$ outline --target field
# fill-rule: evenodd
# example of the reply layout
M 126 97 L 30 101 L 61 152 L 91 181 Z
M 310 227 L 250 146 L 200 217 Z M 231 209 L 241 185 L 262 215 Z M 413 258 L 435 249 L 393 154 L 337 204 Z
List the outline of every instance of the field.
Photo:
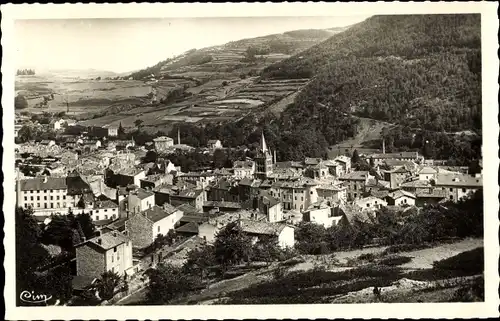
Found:
M 228 279 L 211 282 L 204 290 L 176 300 L 170 304 L 275 304 L 338 303 L 411 302 L 463 302 L 484 300 L 483 255 L 483 239 L 466 239 L 463 240 L 439 244 L 423 249 L 409 249 L 395 253 L 386 247 L 376 247 L 350 251 L 343 251 L 326 255 L 310 255 L 298 256 L 285 262 L 274 262 L 269 265 L 253 263 L 249 266 L 236 267 L 233 271 L 236 276 Z M 130 305 L 144 304 L 145 289 L 119 304 Z M 374 295 L 373 290 L 376 285 L 380 288 L 380 295 Z
M 298 32 L 294 32 L 242 40 L 229 43 L 225 45 L 189 51 L 152 69 L 157 81 L 147 80 L 151 73 L 145 72 L 132 79 L 127 76 L 114 77 L 110 74 L 105 74 L 110 77 L 96 80 L 97 71 L 89 73 L 94 77 L 89 77 L 73 72 L 58 71 L 57 73 L 32 76 L 20 76 L 16 78 L 15 91 L 28 99 L 28 108 L 22 110 L 30 113 L 53 112 L 66 112 L 69 103 L 69 116 L 77 119 L 85 125 L 100 125 L 109 124 L 117 126 L 121 123 L 125 127 L 135 127 L 135 121 L 142 120 L 142 127 L 148 131 L 168 131 L 175 123 L 186 122 L 199 124 L 239 119 L 250 113 L 271 111 L 278 114 L 291 102 L 295 93 L 307 83 L 308 79 L 269 81 L 260 81 L 257 75 L 266 67 L 273 63 L 285 59 L 326 39 L 338 31 L 304 30 Z M 257 54 L 250 60 L 247 56 L 247 50 L 253 46 L 267 49 L 266 53 Z M 151 102 L 154 91 L 156 93 L 157 103 Z

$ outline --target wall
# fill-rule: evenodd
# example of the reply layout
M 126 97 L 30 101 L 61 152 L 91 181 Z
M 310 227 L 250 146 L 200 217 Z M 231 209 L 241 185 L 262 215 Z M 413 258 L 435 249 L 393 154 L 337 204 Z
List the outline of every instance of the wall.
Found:
M 106 256 L 106 269 L 109 271 L 114 271 L 120 275 L 124 275 L 125 271 L 132 267 L 133 263 L 132 262 L 132 242 L 129 242 L 121 244 L 114 248 L 107 251 Z
M 98 278 L 102 273 L 106 271 L 105 254 L 97 251 L 89 246 L 87 245 L 82 245 L 76 248 L 76 253 L 77 275 L 80 276 L 84 276 Z
M 199 226 L 199 231 L 198 236 L 203 239 L 207 241 L 209 243 L 213 242 L 215 240 L 215 236 L 217 232 L 218 229 L 213 225 L 209 224 L 203 224 Z
M 129 232 L 129 237 L 131 238 L 133 247 L 140 248 L 145 247 L 149 245 L 154 241 L 153 234 L 153 223 L 146 218 L 141 214 L 136 214 L 129 219 L 127 223 L 127 228 Z
M 278 242 L 280 246 L 280 247 L 284 248 L 289 247 L 293 247 L 295 243 L 294 236 L 294 228 L 287 226 L 286 226 L 279 235 L 278 238 Z
M 332 226 L 334 219 L 335 218 L 331 216 L 331 209 L 332 208 L 328 207 L 327 208 L 323 208 L 311 210 L 309 211 L 308 215 L 304 215 L 304 220 L 305 222 L 307 218 L 310 222 L 312 222 L 316 224 L 322 225 L 326 228 L 328 228 Z

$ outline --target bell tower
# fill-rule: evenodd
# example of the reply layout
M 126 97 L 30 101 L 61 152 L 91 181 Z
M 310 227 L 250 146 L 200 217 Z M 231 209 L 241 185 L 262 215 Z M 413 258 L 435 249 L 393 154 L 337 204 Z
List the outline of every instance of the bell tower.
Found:
M 273 158 L 271 153 L 267 146 L 263 132 L 262 132 L 260 145 L 260 149 L 257 155 L 254 160 L 256 164 L 255 178 L 260 179 L 265 179 L 272 173 L 273 169 Z

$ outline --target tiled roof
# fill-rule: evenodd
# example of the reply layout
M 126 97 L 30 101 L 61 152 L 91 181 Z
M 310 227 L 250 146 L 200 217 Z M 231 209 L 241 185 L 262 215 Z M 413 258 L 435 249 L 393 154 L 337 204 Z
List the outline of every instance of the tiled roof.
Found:
M 481 187 L 483 184 L 482 177 L 475 177 L 470 175 L 462 174 L 437 174 L 436 181 L 436 186 L 456 186 Z
M 127 242 L 131 240 L 130 239 L 122 233 L 113 231 L 113 232 L 106 233 L 100 236 L 95 237 L 85 242 L 79 244 L 76 246 L 80 246 L 84 244 L 91 243 L 96 246 L 104 250 L 108 250 L 122 244 Z
M 140 188 L 139 188 L 132 192 L 132 195 L 136 195 L 138 198 L 142 200 L 152 196 L 154 196 L 154 192 L 148 191 L 144 189 Z
M 24 180 L 20 180 L 19 184 L 22 191 L 38 190 L 64 190 L 68 188 L 67 183 L 65 178 L 46 177 L 46 181 L 44 181 L 44 178 L 36 178 Z
M 186 224 L 179 227 L 174 230 L 177 232 L 181 232 L 198 234 L 199 230 L 198 225 L 196 222 L 190 222 Z
M 156 205 L 146 210 L 139 214 L 137 215 L 142 215 L 144 216 L 153 222 L 157 222 L 171 215 L 174 212 L 169 212 L 168 210 L 164 210 L 164 209 Z M 174 211 L 175 213 L 175 209 L 174 207 Z
M 202 205 L 205 207 L 214 207 L 233 208 L 237 208 L 235 209 L 241 208 L 241 206 L 240 204 L 236 202 L 218 201 L 207 201 Z
M 251 169 L 253 167 L 254 163 L 253 161 L 235 161 L 233 164 L 233 168 L 242 168 Z
M 436 174 L 437 172 L 438 171 L 430 167 L 425 167 L 418 173 L 421 174 Z
M 118 204 L 110 200 L 105 200 L 103 201 L 97 201 L 95 204 L 94 208 L 96 209 L 113 208 L 118 208 Z
M 415 199 L 416 197 L 415 195 L 406 191 L 402 190 L 396 190 L 396 191 L 389 193 L 387 196 L 395 200 L 397 199 L 405 196 L 411 198 Z
M 240 220 L 242 230 L 247 233 L 251 234 L 270 235 L 277 235 L 288 225 L 282 224 L 272 223 L 261 221 L 250 220 L 244 219 Z
M 368 171 L 354 171 L 349 173 L 348 173 L 339 178 L 341 180 L 363 180 L 363 181 L 368 177 L 369 173 Z

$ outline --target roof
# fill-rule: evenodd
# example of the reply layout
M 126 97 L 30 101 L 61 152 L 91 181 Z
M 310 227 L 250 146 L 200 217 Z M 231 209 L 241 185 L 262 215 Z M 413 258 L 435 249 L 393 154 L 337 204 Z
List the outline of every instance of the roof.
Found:
M 37 178 L 22 180 L 19 181 L 20 188 L 22 191 L 39 190 L 63 190 L 68 188 L 66 178 L 54 177 L 46 177 L 46 181 L 42 178 Z
M 482 181 L 482 177 L 475 177 L 470 175 L 462 174 L 444 174 L 438 173 L 436 179 L 436 186 L 455 186 L 482 187 L 483 183 Z
M 78 244 L 77 247 L 86 244 L 91 244 L 101 249 L 106 251 L 117 246 L 130 241 L 130 239 L 122 233 L 113 231 L 113 232 L 106 233 L 100 236 L 95 237 L 85 242 Z
M 177 205 L 177 209 L 181 211 L 185 214 L 191 214 L 198 213 L 198 210 L 193 206 L 187 203 L 185 203 L 178 206 Z
M 309 165 L 317 165 L 323 160 L 320 158 L 312 158 L 306 157 L 304 161 L 304 164 Z
M 153 222 L 157 222 L 171 215 L 175 210 L 175 208 L 170 205 L 169 206 L 174 209 L 174 211 L 170 212 L 169 210 L 170 208 L 166 210 L 156 205 L 144 211 L 140 214 L 144 216 L 148 219 Z
M 381 201 L 385 203 L 385 201 L 384 200 L 374 196 L 370 196 L 360 199 L 356 200 L 356 204 L 360 203 L 364 203 L 372 201 Z
M 180 232 L 189 233 L 198 234 L 199 230 L 198 225 L 196 222 L 190 222 L 186 224 L 179 227 L 175 229 L 176 232 Z
M 271 208 L 279 204 L 281 202 L 269 194 L 269 192 L 265 190 L 261 190 L 260 193 L 260 195 L 262 198 L 263 203 Z
M 287 226 L 286 224 L 272 223 L 267 222 L 263 221 L 258 221 L 252 220 L 242 219 L 238 221 L 241 223 L 241 227 L 243 231 L 250 234 L 271 235 L 277 235 Z
M 421 174 L 436 174 L 437 172 L 438 171 L 430 167 L 425 167 L 418 173 Z
M 105 200 L 103 201 L 98 201 L 96 202 L 94 207 L 95 209 L 114 208 L 118 208 L 118 204 L 110 200 Z
M 370 158 L 385 159 L 389 159 L 393 158 L 394 159 L 398 159 L 402 158 L 404 159 L 409 158 L 413 158 L 417 159 L 419 157 L 418 152 L 402 152 L 398 153 L 394 153 L 378 154 L 374 154 L 370 155 Z
M 363 180 L 363 181 L 368 177 L 369 173 L 368 171 L 354 171 L 350 173 L 348 173 L 338 178 L 341 180 Z
M 161 136 L 153 139 L 154 142 L 169 141 L 173 141 L 173 138 L 168 137 L 164 136 Z
M 233 208 L 241 208 L 241 206 L 240 204 L 236 202 L 218 201 L 207 201 L 202 205 L 205 207 L 214 207 Z
M 253 161 L 235 161 L 233 164 L 233 168 L 242 168 L 251 169 L 253 167 L 254 163 Z
M 387 195 L 387 197 L 389 197 L 393 199 L 398 199 L 405 196 L 411 198 L 416 199 L 416 196 L 413 194 L 403 190 L 397 190 L 393 192 L 392 192 Z
M 98 279 L 97 278 L 85 276 L 81 276 L 77 275 L 75 276 L 73 276 L 72 283 L 72 288 L 75 290 L 84 290 L 90 286 L 91 286 L 94 281 Z
M 142 200 L 152 196 L 154 196 L 154 192 L 145 190 L 146 189 L 139 188 L 134 191 L 131 192 L 131 194 L 136 196 L 140 199 Z

